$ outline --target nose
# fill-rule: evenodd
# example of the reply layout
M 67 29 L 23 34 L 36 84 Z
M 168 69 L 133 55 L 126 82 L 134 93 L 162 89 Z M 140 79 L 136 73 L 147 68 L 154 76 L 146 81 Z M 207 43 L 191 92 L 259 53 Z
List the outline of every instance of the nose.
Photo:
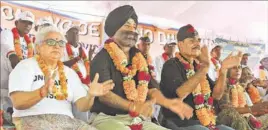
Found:
M 56 46 L 55 44 L 54 48 L 59 49 L 60 49 L 60 47 L 58 43 L 56 43 Z

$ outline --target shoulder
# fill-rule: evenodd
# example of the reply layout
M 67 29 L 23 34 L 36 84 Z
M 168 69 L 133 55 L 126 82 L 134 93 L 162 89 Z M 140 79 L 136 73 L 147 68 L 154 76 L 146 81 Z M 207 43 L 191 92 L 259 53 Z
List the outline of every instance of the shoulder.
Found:
M 19 73 L 23 71 L 24 72 L 30 73 L 34 71 L 35 71 L 35 70 L 38 66 L 38 64 L 34 57 L 30 58 L 24 60 L 21 60 L 16 66 L 12 72 L 11 70 L 11 74 L 15 73 Z
M 108 60 L 112 60 L 111 59 L 109 54 L 103 47 L 95 56 L 92 61 L 93 65 L 95 63 L 103 62 Z
M 38 64 L 35 58 L 33 57 L 30 58 L 22 60 L 18 63 L 16 67 L 19 66 L 25 67 L 28 68 L 33 68 L 33 66 L 37 66 Z
M 175 58 L 172 58 L 168 60 L 164 63 L 164 68 L 165 66 L 168 67 L 174 67 L 178 65 L 176 64 L 181 64 L 180 61 Z
M 73 76 L 76 75 L 76 72 L 72 69 L 69 67 L 64 65 L 64 71 L 67 77 Z

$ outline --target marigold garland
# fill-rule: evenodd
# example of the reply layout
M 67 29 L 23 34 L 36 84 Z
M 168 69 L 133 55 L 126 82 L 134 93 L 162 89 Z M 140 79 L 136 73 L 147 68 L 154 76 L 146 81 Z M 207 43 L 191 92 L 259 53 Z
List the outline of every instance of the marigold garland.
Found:
M 12 30 L 14 41 L 14 46 L 16 55 L 19 57 L 19 60 L 23 60 L 23 53 L 21 47 L 20 40 L 20 36 L 18 31 L 17 28 L 13 28 Z M 28 35 L 24 35 L 24 38 L 26 42 L 28 51 L 27 58 L 33 57 L 34 52 L 33 51 L 33 44 L 30 39 Z
M 60 61 L 58 61 L 57 66 L 58 66 L 58 70 L 60 82 L 60 85 L 58 89 L 55 85 L 54 85 L 52 89 L 52 93 L 54 97 L 55 96 L 57 100 L 63 100 L 67 99 L 68 95 L 67 87 L 66 76 L 64 70 L 64 64 Z M 43 61 L 39 55 L 35 55 L 35 57 L 37 61 L 40 68 L 45 76 L 50 75 L 50 71 L 46 64 L 45 65 L 44 59 Z
M 249 86 L 247 89 L 247 91 L 249 95 L 251 100 L 252 100 L 253 104 L 255 104 L 261 101 L 261 97 L 257 88 L 253 86 Z
M 75 71 L 78 75 L 80 79 L 83 84 L 89 84 L 90 82 L 90 64 L 89 60 L 86 55 L 83 49 L 81 48 L 79 49 L 82 49 L 82 57 L 81 57 L 84 62 L 84 65 L 86 69 L 86 77 L 84 78 L 79 68 L 77 63 L 75 63 L 72 67 L 73 71 L 74 69 Z M 71 46 L 71 44 L 67 43 L 66 46 L 66 48 L 69 59 L 73 59 L 74 57 L 73 52 Z
M 165 53 L 163 53 L 162 55 L 162 59 L 163 58 L 165 62 L 169 59 L 169 56 Z
M 259 69 L 259 76 L 261 80 L 268 80 L 268 75 L 266 76 L 265 70 L 264 66 L 260 66 Z
M 147 96 L 148 90 L 148 85 L 151 77 L 150 77 L 148 65 L 146 60 L 143 55 L 139 52 L 135 54 L 135 55 L 132 59 L 132 65 L 127 67 L 128 63 L 129 64 L 126 56 L 124 53 L 113 40 L 114 39 L 109 39 L 105 42 L 104 49 L 106 49 L 110 56 L 117 70 L 118 70 L 122 73 L 123 77 L 123 85 L 124 91 L 128 100 L 135 102 L 145 102 Z M 139 122 L 129 125 L 130 129 L 133 130 L 142 130 L 143 125 Z M 138 116 L 139 116 L 139 114 L 135 112 L 131 111 L 130 110 L 129 115 L 134 118 Z M 138 84 L 136 88 L 136 85 L 135 81 L 133 78 L 136 74 L 138 78 Z
M 148 67 L 147 62 L 143 55 L 140 52 L 135 55 L 132 59 L 132 65 L 129 67 L 127 67 L 128 63 L 127 57 L 114 41 L 112 39 L 108 39 L 105 43 L 104 47 L 107 51 L 112 59 L 115 66 L 123 75 L 123 83 L 124 91 L 128 100 L 136 102 L 144 102 L 146 99 L 148 91 L 148 84 L 150 80 L 150 76 Z M 133 78 L 137 73 L 138 71 L 138 84 L 136 89 L 136 84 Z
M 240 83 L 230 83 L 230 79 L 229 82 L 227 86 L 231 89 L 231 102 L 232 104 L 235 108 L 240 107 L 245 107 L 246 103 L 247 105 L 246 101 L 246 98 L 244 92 L 244 88 L 240 85 L 238 84 Z
M 150 72 L 152 77 L 155 78 L 156 78 L 156 76 L 153 64 L 152 58 L 148 53 L 147 57 L 146 61 L 147 59 L 147 62 L 149 69 Z
M 204 76 L 202 80 L 195 90 L 192 93 L 194 97 L 195 109 L 195 110 L 197 117 L 202 125 L 207 127 L 212 130 L 216 130 L 219 128 L 216 128 L 216 116 L 214 115 L 213 104 L 213 99 L 211 96 L 211 92 L 209 84 L 206 78 L 206 76 Z M 186 74 L 188 79 L 195 74 L 193 63 L 190 63 L 183 58 L 179 53 L 176 53 L 176 58 L 178 58 L 183 65 L 187 73 Z

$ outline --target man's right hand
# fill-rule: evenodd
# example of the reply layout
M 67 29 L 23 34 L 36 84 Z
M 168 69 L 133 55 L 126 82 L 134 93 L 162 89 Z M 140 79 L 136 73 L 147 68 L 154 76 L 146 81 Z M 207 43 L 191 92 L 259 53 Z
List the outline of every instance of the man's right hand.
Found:
M 263 114 L 268 114 L 268 102 L 264 102 L 262 103 L 256 104 L 252 107 L 252 111 L 253 115 L 258 116 L 265 115 Z
M 204 67 L 209 68 L 210 64 L 210 57 L 209 53 L 208 48 L 205 44 L 201 49 L 201 53 L 199 57 L 197 58 L 199 61 L 202 67 Z
M 225 69 L 229 69 L 234 67 L 239 66 L 242 58 L 242 53 L 240 50 L 239 53 L 237 55 L 233 56 L 233 53 L 230 53 L 227 58 L 224 59 L 222 63 L 222 67 L 220 68 Z
M 9 59 L 11 63 L 12 69 L 16 68 L 15 67 L 19 62 L 20 61 L 18 56 L 15 54 L 13 54 L 9 56 Z
M 137 102 L 131 104 L 134 105 L 129 108 L 131 108 L 130 111 L 133 111 L 138 113 L 143 116 L 148 117 L 152 117 L 153 113 L 154 107 L 153 107 L 156 102 L 156 100 L 154 99 L 152 99 L 143 103 Z

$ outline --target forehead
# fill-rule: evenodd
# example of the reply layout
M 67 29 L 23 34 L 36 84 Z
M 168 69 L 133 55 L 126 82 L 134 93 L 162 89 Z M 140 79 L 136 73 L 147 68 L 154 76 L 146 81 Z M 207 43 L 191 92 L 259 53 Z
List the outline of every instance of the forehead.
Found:
M 63 38 L 59 32 L 50 32 L 45 36 L 44 40 L 49 39 L 59 40 L 63 40 Z
M 135 21 L 131 18 L 129 18 L 125 24 L 128 25 L 136 25 Z

